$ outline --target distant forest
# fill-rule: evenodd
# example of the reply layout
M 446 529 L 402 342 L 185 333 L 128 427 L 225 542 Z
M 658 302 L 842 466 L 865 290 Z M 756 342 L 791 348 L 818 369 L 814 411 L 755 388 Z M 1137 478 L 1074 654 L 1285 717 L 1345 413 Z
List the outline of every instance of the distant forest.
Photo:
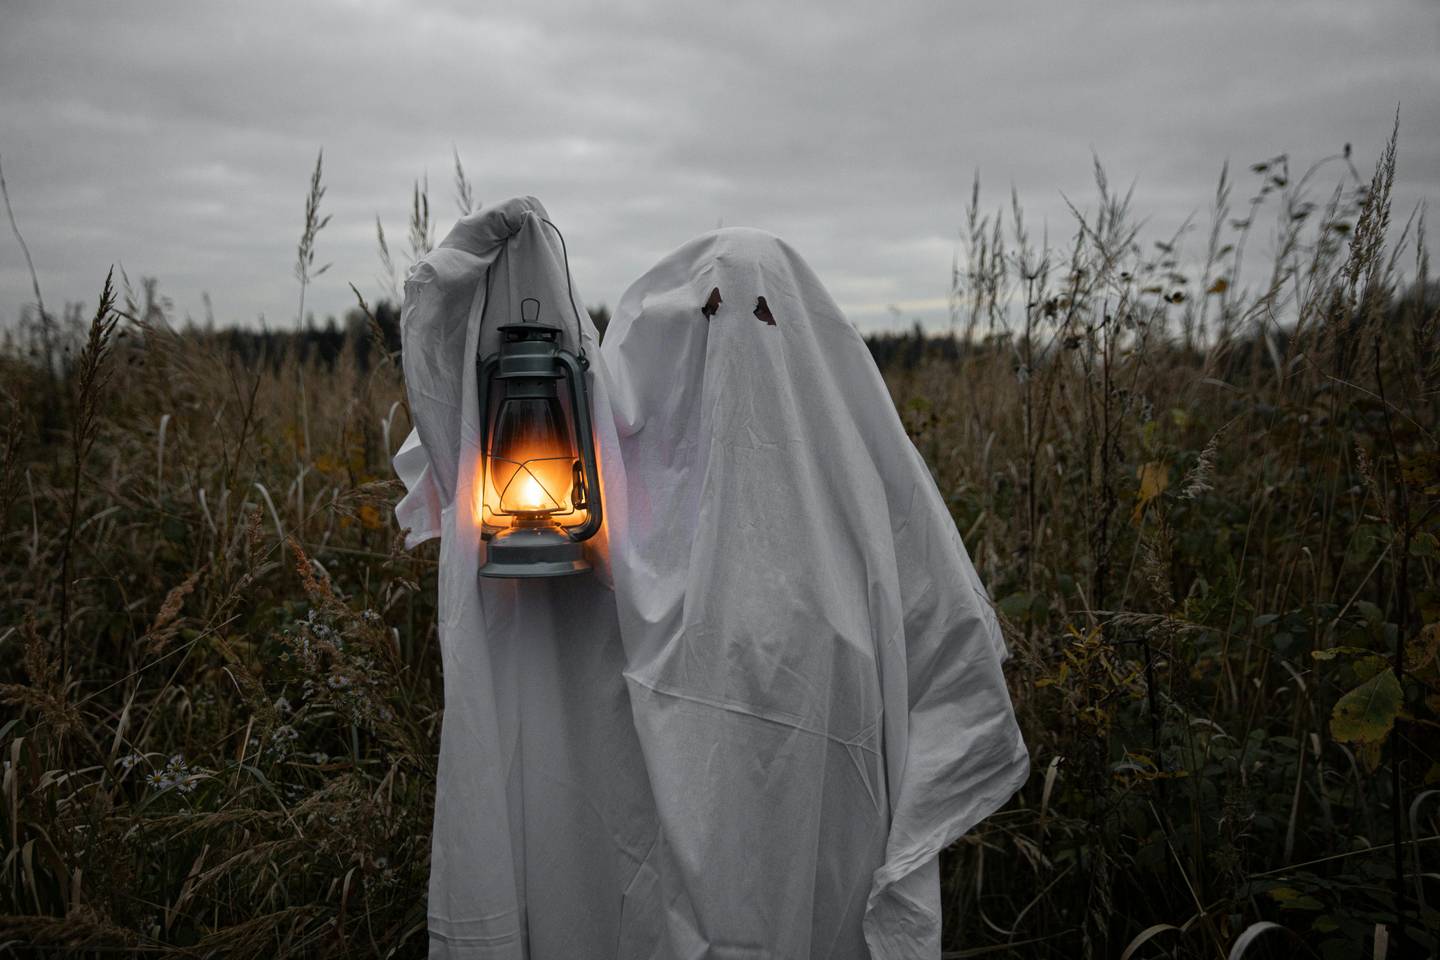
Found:
M 312 314 L 303 330 L 216 325 L 213 320 L 201 324 L 189 319 L 178 327 L 181 332 L 210 341 L 238 358 L 247 369 L 266 364 L 276 369 L 292 354 L 303 364 L 321 366 L 331 371 L 343 355 L 352 351 L 361 370 L 369 370 L 381 349 L 396 357 L 400 350 L 400 305 L 383 299 L 366 310 L 354 306 L 339 320 L 333 315 L 318 325 Z M 0 351 L 10 356 L 27 355 L 37 361 L 48 355 L 59 359 L 58 370 L 64 370 L 71 345 L 82 341 L 88 316 L 85 303 L 67 304 L 63 319 L 42 325 L 34 308 L 24 310 L 18 330 L 7 330 L 0 338 Z M 893 365 L 908 369 L 927 358 L 956 360 L 962 352 L 959 340 L 951 335 L 927 333 L 917 321 L 909 330 L 877 332 L 864 337 L 877 363 L 883 368 Z M 141 321 L 142 326 L 175 326 L 156 300 L 153 281 L 146 279 L 144 297 L 127 305 L 126 314 Z M 606 305 L 586 308 L 603 341 L 611 314 Z
M 332 315 L 319 325 L 311 313 L 303 330 L 218 326 L 212 319 L 202 324 L 188 317 L 178 331 L 212 343 L 239 359 L 248 370 L 264 364 L 277 371 L 292 355 L 303 365 L 322 367 L 330 372 L 347 352 L 352 352 L 359 370 L 369 371 L 382 351 L 398 360 L 400 349 L 400 306 L 386 298 L 369 307 L 352 307 L 340 321 Z M 42 325 L 33 306 L 24 309 L 18 328 L 0 333 L 0 355 L 27 356 L 62 375 L 68 368 L 74 345 L 82 343 L 88 316 L 86 303 L 67 303 L 63 318 Z M 916 320 L 909 329 L 895 329 L 866 333 L 862 337 L 881 370 L 913 370 L 925 360 L 956 361 L 968 352 L 987 348 L 981 344 L 968 344 L 953 331 L 929 332 Z M 1287 353 L 1292 328 L 1277 326 L 1268 335 L 1255 332 L 1233 335 L 1227 353 L 1226 380 L 1257 365 L 1262 369 L 1273 367 L 1273 358 Z M 154 279 L 143 278 L 143 296 L 129 295 L 123 315 L 139 321 L 138 326 L 175 327 L 156 292 Z M 1406 301 L 1440 299 L 1440 281 L 1427 281 L 1423 291 L 1418 283 L 1393 297 L 1381 311 L 1389 326 L 1399 322 L 1399 313 Z M 603 341 L 612 312 L 604 304 L 586 308 Z M 1004 331 L 985 336 L 984 345 L 1008 341 L 1012 334 Z M 1045 356 L 1060 345 L 1042 343 L 1036 354 Z M 1178 342 L 1171 347 L 1184 351 Z

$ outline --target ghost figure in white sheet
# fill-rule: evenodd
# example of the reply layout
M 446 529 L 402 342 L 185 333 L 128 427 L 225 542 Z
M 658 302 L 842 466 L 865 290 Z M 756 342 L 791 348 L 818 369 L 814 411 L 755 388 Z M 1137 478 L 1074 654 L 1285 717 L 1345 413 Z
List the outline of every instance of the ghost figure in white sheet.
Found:
M 471 215 L 411 275 L 402 319 L 408 387 L 419 433 L 395 459 L 412 492 L 399 509 L 402 524 L 442 533 L 440 629 L 446 692 L 429 909 L 432 957 L 741 960 L 939 958 L 939 851 L 1012 797 L 1030 768 L 1000 667 L 1008 653 L 990 602 L 927 467 L 907 437 L 867 347 L 800 256 L 776 236 L 750 229 L 719 229 L 688 242 L 639 278 L 621 298 L 601 348 L 586 317 L 579 325 L 588 355 L 607 530 L 588 549 L 595 573 L 532 583 L 476 580 L 480 542 L 467 509 L 475 447 L 473 357 L 489 335 L 478 329 L 486 268 L 504 271 L 487 295 L 513 306 L 537 284 L 570 296 L 537 201 L 529 198 Z M 455 385 L 434 389 L 435 374 L 454 352 Z M 454 428 L 426 430 L 425 405 Z M 432 442 L 458 451 L 437 458 Z

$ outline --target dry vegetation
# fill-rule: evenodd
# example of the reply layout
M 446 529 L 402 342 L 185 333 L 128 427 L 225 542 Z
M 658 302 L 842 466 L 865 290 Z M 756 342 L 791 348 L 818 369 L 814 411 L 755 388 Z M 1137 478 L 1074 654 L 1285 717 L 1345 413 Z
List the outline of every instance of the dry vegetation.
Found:
M 1440 305 L 1415 228 L 1389 247 L 1393 139 L 1372 178 L 1358 175 L 1345 152 L 1293 177 L 1283 156 L 1250 169 L 1244 203 L 1223 174 L 1208 225 L 1142 247 L 1128 203 L 1096 171 L 1100 201 L 1063 251 L 1036 249 L 1019 208 L 984 216 L 977 193 L 955 285 L 956 338 L 884 337 L 873 342 L 908 427 L 930 464 L 1008 625 L 1013 696 L 1033 753 L 1034 776 L 1015 801 L 944 855 L 947 956 L 1068 957 L 1395 956 L 1436 951 L 1440 802 L 1438 545 Z M 37 311 L 0 358 L 0 757 L 0 943 L 14 952 L 246 957 L 424 956 L 430 810 L 440 707 L 433 547 L 400 551 L 388 457 L 408 429 L 401 379 L 381 311 L 324 350 L 313 337 L 238 345 L 229 334 L 171 330 L 151 288 L 137 295 L 123 283 L 82 319 Z M 317 161 L 296 270 L 302 288 L 314 279 L 321 185 Z M 1243 248 L 1255 236 L 1275 243 L 1268 276 L 1239 277 Z M 429 245 L 429 199 L 415 189 L 412 256 Z M 1319 179 L 1341 182 L 1314 202 Z

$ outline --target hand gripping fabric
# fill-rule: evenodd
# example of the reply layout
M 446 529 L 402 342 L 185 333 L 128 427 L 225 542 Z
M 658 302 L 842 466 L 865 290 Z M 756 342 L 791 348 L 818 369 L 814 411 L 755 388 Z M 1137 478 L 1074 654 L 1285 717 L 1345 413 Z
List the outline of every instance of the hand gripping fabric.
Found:
M 557 582 L 478 579 L 484 549 L 473 513 L 479 453 L 474 357 L 494 349 L 499 325 L 517 320 L 522 298 L 540 299 L 542 320 L 563 327 L 571 351 L 577 313 L 591 368 L 590 389 L 599 436 L 614 435 L 594 329 L 577 295 L 572 311 L 561 244 L 540 202 L 527 197 L 484 209 L 461 220 L 439 246 L 416 265 L 406 283 L 401 325 L 407 388 L 415 429 L 393 460 L 409 491 L 396 510 L 412 544 L 440 535 L 438 616 L 445 708 L 440 739 L 428 904 L 429 956 L 438 960 L 512 960 L 663 955 L 654 945 L 661 933 L 622 917 L 622 897 L 656 837 L 656 820 L 628 701 L 614 597 L 608 586 L 603 534 L 585 543 L 594 572 Z

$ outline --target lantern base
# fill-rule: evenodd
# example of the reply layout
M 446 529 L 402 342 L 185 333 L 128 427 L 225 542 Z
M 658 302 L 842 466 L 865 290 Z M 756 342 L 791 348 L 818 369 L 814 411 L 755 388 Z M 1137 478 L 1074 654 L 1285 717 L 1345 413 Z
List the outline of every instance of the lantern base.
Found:
M 489 541 L 486 562 L 478 571 L 480 576 L 500 578 L 534 578 L 573 575 L 589 570 L 590 566 L 583 556 L 583 545 L 573 540 L 557 526 L 521 526 L 504 531 Z

